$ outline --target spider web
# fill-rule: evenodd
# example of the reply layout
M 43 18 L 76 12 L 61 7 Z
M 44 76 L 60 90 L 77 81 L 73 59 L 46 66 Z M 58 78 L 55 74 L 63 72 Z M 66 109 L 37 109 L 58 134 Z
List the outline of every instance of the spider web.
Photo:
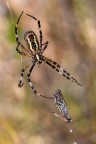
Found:
M 85 127 L 85 125 L 83 129 L 83 127 L 79 128 L 77 128 L 79 127 L 74 125 L 74 123 L 72 126 L 72 122 L 68 123 L 67 124 L 64 120 L 64 123 L 66 123 L 68 127 L 67 126 L 67 130 L 64 131 L 68 131 L 70 134 L 70 136 L 72 140 L 72 144 L 79 144 L 81 140 L 79 142 L 79 139 L 78 139 L 80 131 L 82 130 L 87 131 L 85 130 L 89 131 L 91 129 L 95 129 L 95 127 L 93 126 Z M 49 74 L 52 80 L 53 78 L 53 74 L 51 74 L 51 72 L 49 68 L 50 67 L 48 67 L 45 65 L 47 67 Z M 56 86 L 55 89 L 57 89 Z M 70 109 L 69 110 L 70 112 Z M 57 117 L 58 117 L 58 116 L 57 115 Z M 59 118 L 60 118 L 60 117 L 59 116 Z M 62 119 L 61 118 L 61 120 L 62 120 Z
M 76 142 L 74 135 L 73 137 L 73 134 L 76 133 L 75 136 L 79 135 L 78 134 L 78 130 L 79 132 L 80 128 L 78 129 L 77 127 L 76 129 L 72 128 L 71 124 L 72 122 L 69 124 L 68 125 L 65 121 L 64 124 L 67 124 L 69 133 L 71 137 L 72 141 L 73 144 L 78 144 L 77 140 Z M 6 0 L 6 4 L 9 10 L 12 21 L 13 25 L 15 25 L 15 21 L 14 20 L 12 11 L 8 0 Z M 46 66 L 48 70 L 49 74 L 51 78 L 52 80 L 53 78 L 53 76 L 50 71 L 48 67 Z M 94 129 L 96 127 L 89 127 L 87 128 L 89 131 L 90 128 Z M 21 55 L 21 65 L 23 62 L 23 58 Z M 84 129 L 86 129 L 85 126 Z M 55 89 L 57 89 L 56 87 Z M 81 129 L 83 129 L 82 127 Z M 70 111 L 70 110 L 69 109 L 69 111 Z
M 73 142 L 71 143 L 76 144 L 77 144 L 77 143 L 74 138 L 72 132 L 73 134 L 73 130 L 70 125 L 71 124 L 67 124 L 68 126 L 68 130 L 70 134 L 71 138 Z M 15 27 L 15 24 L 12 11 L 11 8 L 11 7 L 8 0 L 6 0 L 6 3 L 9 10 L 12 21 L 12 22 Z M 51 74 L 50 70 L 46 65 L 46 67 L 51 78 L 52 79 L 53 79 L 53 75 Z M 23 64 L 23 57 L 21 55 L 21 64 Z M 56 87 L 55 89 L 57 89 Z
M 75 134 L 76 130 L 72 128 L 71 124 L 72 122 L 71 123 L 67 123 L 64 121 L 67 125 L 68 127 L 68 131 L 70 134 L 71 138 L 73 142 L 72 143 L 74 144 L 78 144 L 73 135 L 74 132 Z M 47 68 L 47 65 L 43 65 L 46 66 L 46 67 L 50 76 L 51 78 L 52 80 L 53 78 L 53 76 L 49 68 L 48 66 Z M 57 89 L 55 86 L 55 91 Z M 57 115 L 57 117 L 58 117 L 58 116 Z M 62 119 L 61 118 L 61 120 L 62 120 Z M 77 130 L 78 130 L 78 129 L 77 128 Z

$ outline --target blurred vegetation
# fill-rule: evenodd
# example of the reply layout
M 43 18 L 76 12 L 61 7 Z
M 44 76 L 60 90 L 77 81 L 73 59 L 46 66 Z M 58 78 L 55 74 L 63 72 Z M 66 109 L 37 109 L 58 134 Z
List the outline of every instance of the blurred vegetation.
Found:
M 44 144 L 58 144 L 56 143 L 65 144 L 72 144 L 75 140 L 79 144 L 96 144 L 96 76 L 96 10 L 96 0 L 28 0 L 24 0 L 20 1 L 10 0 L 6 1 L 0 0 L 0 144 Z M 65 122 L 60 119 L 53 116 L 52 111 L 58 111 L 54 105 L 54 101 L 44 99 L 40 97 L 35 96 L 32 92 L 26 80 L 27 71 L 24 76 L 24 85 L 22 88 L 18 88 L 18 82 L 20 75 L 20 71 L 23 65 L 21 61 L 21 57 L 15 50 L 16 46 L 14 28 L 17 20 L 22 10 L 25 12 L 19 24 L 19 36 L 20 40 L 24 45 L 24 35 L 25 31 L 31 30 L 35 31 L 38 36 L 38 28 L 36 23 L 31 19 L 25 15 L 27 13 L 31 14 L 41 21 L 42 28 L 43 34 L 43 43 L 47 40 L 49 41 L 49 45 L 44 54 L 46 56 L 56 61 L 72 74 L 83 86 L 81 87 L 71 82 L 66 80 L 49 67 L 45 65 L 41 65 L 39 68 L 37 67 L 33 70 L 31 78 L 37 89 L 40 93 L 47 96 L 51 96 L 57 88 L 61 89 L 67 104 L 69 112 L 73 121 L 69 126 Z M 23 63 L 31 62 L 29 59 L 23 58 Z M 12 16 L 8 6 L 8 2 L 12 12 Z M 69 132 L 69 129 L 73 129 L 72 133 Z

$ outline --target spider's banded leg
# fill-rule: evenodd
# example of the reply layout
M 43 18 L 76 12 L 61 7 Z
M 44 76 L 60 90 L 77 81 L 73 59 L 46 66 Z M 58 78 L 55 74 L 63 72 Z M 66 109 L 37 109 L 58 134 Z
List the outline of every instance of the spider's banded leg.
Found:
M 24 67 L 21 71 L 20 79 L 18 85 L 18 87 L 22 87 L 24 83 L 22 82 L 23 78 L 23 75 L 25 70 Z
M 15 31 L 16 41 L 18 45 L 16 48 L 17 52 L 22 55 L 27 55 L 25 53 L 20 51 L 19 48 L 20 45 L 21 47 L 21 48 L 25 50 L 25 51 L 29 53 L 29 50 L 28 50 L 23 46 L 19 40 L 18 35 L 18 24 L 22 15 L 24 11 L 23 10 L 19 17 L 16 24 L 15 29 Z
M 23 79 L 24 73 L 26 69 L 27 68 L 31 65 L 27 65 L 25 68 L 21 69 L 21 73 L 19 82 L 18 83 L 18 87 L 22 87 L 24 83 L 23 84 Z
M 60 74 L 67 79 L 72 81 L 72 82 L 76 83 L 81 86 L 83 86 L 73 77 L 64 69 L 58 64 L 54 61 L 43 56 L 42 55 L 42 60 L 52 68 L 54 69 Z
M 24 55 L 30 57 L 32 56 L 26 55 L 28 54 L 19 50 L 19 46 L 20 46 L 24 49 L 22 45 L 20 43 L 18 46 L 17 44 L 16 50 L 19 54 Z
M 32 71 L 36 63 L 35 61 L 34 61 L 27 75 L 27 79 L 30 86 L 34 94 L 37 94 L 35 95 L 39 96 L 50 99 L 55 99 L 52 97 L 47 97 L 38 93 L 35 87 L 32 83 L 30 77 Z
M 49 42 L 47 41 L 43 44 L 41 45 L 45 47 L 42 48 L 42 54 L 44 52 L 47 47 Z
M 32 18 L 38 23 L 38 27 L 40 36 L 40 49 L 42 49 L 42 43 L 43 37 L 41 27 L 40 20 L 39 20 L 32 16 L 28 14 L 25 14 Z
M 16 24 L 15 29 L 16 41 L 18 45 L 22 44 L 19 42 L 18 34 L 18 30 L 17 26 L 18 28 L 18 24 L 22 15 L 24 11 L 23 10 L 19 17 Z
M 19 54 L 23 55 L 27 55 L 25 53 L 20 51 L 19 48 L 20 44 L 18 44 L 17 48 L 16 46 L 16 50 Z

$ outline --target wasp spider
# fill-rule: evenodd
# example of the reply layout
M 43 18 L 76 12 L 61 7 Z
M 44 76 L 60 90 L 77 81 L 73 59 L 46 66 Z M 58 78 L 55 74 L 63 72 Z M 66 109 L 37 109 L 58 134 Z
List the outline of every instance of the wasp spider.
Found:
M 31 88 L 34 93 L 35 94 L 39 96 L 41 96 L 47 98 L 53 99 L 54 98 L 46 97 L 38 93 L 30 78 L 30 76 L 35 65 L 38 64 L 38 65 L 43 63 L 43 62 L 45 63 L 55 70 L 64 77 L 69 80 L 74 81 L 72 82 L 76 83 L 81 86 L 76 79 L 72 77 L 69 73 L 58 64 L 54 61 L 42 55 L 45 50 L 46 49 L 48 45 L 48 41 L 47 40 L 44 44 L 43 42 L 42 39 L 43 41 L 41 26 L 40 21 L 34 17 L 28 14 L 25 14 L 30 17 L 37 22 L 38 26 L 39 34 L 39 41 L 37 35 L 32 31 L 27 31 L 24 35 L 24 39 L 26 46 L 25 46 L 19 41 L 18 34 L 18 24 L 24 11 L 23 10 L 19 17 L 16 24 L 15 28 L 15 32 L 17 45 L 16 49 L 19 54 L 30 57 L 30 58 L 32 61 L 32 62 L 31 66 L 27 75 L 27 80 Z M 21 70 L 21 74 L 20 79 L 18 85 L 20 87 L 22 87 L 24 83 L 23 82 L 23 75 L 25 71 L 30 65 L 28 65 L 22 68 L 24 69 Z

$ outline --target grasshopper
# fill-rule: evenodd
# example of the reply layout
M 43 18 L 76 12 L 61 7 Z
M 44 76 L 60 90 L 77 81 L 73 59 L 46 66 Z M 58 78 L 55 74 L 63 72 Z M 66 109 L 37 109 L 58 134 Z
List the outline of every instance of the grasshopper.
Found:
M 54 96 L 55 104 L 59 110 L 60 114 L 58 114 L 54 112 L 52 113 L 57 117 L 59 117 L 64 120 L 68 123 L 70 123 L 72 120 L 68 112 L 66 104 L 61 91 L 60 89 L 57 89 L 53 95 Z

